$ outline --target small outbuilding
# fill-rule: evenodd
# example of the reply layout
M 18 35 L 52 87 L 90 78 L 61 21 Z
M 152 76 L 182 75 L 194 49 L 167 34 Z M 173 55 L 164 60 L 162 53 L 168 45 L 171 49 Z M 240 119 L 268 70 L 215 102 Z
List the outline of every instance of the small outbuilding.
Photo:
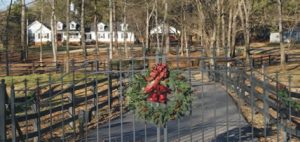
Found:
M 46 44 L 50 42 L 51 42 L 51 33 L 52 35 L 50 28 L 48 27 L 44 24 L 38 21 L 35 21 L 29 25 L 28 28 L 28 34 L 29 38 L 28 36 L 30 43 L 31 43 L 35 45 Z

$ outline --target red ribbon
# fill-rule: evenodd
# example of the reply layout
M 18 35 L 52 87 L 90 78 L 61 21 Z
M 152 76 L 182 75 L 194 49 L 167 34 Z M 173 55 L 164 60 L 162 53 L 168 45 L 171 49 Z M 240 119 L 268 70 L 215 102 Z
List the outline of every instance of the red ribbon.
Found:
M 162 81 L 168 78 L 169 74 L 168 68 L 166 64 L 156 64 L 152 69 L 148 78 L 146 78 L 146 79 L 148 83 L 144 90 L 144 93 L 150 94 L 148 98 L 148 101 L 155 102 L 166 103 L 167 99 L 167 94 L 171 92 L 171 91 L 168 87 L 161 84 L 161 80 Z

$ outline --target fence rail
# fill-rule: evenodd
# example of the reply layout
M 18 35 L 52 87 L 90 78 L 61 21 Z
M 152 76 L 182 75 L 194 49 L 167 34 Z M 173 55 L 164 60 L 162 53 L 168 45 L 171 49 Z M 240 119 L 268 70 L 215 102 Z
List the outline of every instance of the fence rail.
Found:
M 274 65 L 280 63 L 280 54 L 266 54 L 262 55 L 253 55 L 252 58 L 252 66 L 255 67 L 261 67 L 263 65 Z M 285 59 L 286 63 L 291 63 L 300 62 L 300 54 L 285 54 Z

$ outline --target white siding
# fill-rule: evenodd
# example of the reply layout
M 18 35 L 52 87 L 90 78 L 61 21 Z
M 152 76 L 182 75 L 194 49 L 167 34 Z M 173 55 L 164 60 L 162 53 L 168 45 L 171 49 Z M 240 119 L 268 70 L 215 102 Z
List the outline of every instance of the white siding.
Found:
M 37 21 L 33 22 L 30 26 L 29 24 L 28 31 L 29 36 L 30 34 L 30 39 L 31 41 L 36 43 L 37 42 L 50 42 L 51 40 L 51 30 L 46 27 L 46 26 L 41 23 Z
M 127 36 L 123 36 L 126 34 L 124 32 L 120 32 L 120 31 L 116 34 L 118 34 L 118 38 L 117 39 L 119 43 L 125 42 L 123 41 L 126 40 L 126 42 L 131 43 L 133 43 L 135 40 L 134 34 L 131 32 L 127 32 Z M 103 42 L 107 43 L 110 42 L 111 36 L 110 37 L 110 33 L 109 31 L 105 31 L 103 32 L 98 32 L 98 40 L 99 42 Z M 95 32 L 91 32 L 91 36 L 92 40 L 96 40 L 96 37 Z M 113 37 L 113 41 L 115 41 L 115 37 Z M 126 37 L 128 38 L 125 38 Z

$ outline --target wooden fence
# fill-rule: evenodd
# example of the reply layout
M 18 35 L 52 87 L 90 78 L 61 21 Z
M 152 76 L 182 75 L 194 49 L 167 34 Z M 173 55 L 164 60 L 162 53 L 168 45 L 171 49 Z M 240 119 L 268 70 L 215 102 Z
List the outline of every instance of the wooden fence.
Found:
M 261 67 L 263 65 L 274 65 L 280 63 L 280 54 L 271 54 L 265 55 L 266 54 L 262 55 L 256 55 L 252 57 L 252 66 L 255 67 Z M 300 54 L 285 54 L 285 57 L 286 63 L 293 63 L 300 62 Z
M 300 128 L 299 130 L 300 123 L 299 119 L 300 115 L 299 109 L 292 105 L 292 103 L 288 100 L 294 100 L 294 102 L 300 104 L 300 102 L 297 102 L 299 96 L 297 96 L 295 92 L 291 92 L 291 81 L 287 84 L 283 84 L 278 81 L 278 74 L 276 78 L 270 77 L 264 73 L 252 70 L 248 71 L 242 67 L 240 68 L 237 66 L 243 66 L 242 62 L 238 61 L 238 62 L 234 64 L 239 65 L 231 68 L 223 67 L 218 67 L 219 71 L 213 71 L 212 75 L 215 80 L 220 82 L 230 90 L 236 93 L 238 97 L 244 101 L 251 109 L 252 116 L 257 113 L 261 113 L 264 117 L 264 134 L 268 135 L 268 129 L 272 126 L 277 126 L 277 136 L 281 135 L 280 134 L 281 127 L 284 133 L 285 131 L 284 139 L 286 140 L 292 136 L 300 137 Z M 282 93 L 283 90 L 286 94 L 286 98 L 282 98 L 282 96 L 278 93 Z
M 68 83 L 61 84 L 50 81 L 47 84 L 41 85 L 38 79 L 36 83 L 37 88 L 28 88 L 26 79 L 23 81 L 25 88 L 21 90 L 16 89 L 14 85 L 7 87 L 4 80 L 1 81 L 0 95 L 1 99 L 1 108 L 7 108 L 5 109 L 1 109 L 0 114 L 1 117 L 0 122 L 1 125 L 0 132 L 1 141 L 25 141 L 34 138 L 34 141 L 40 141 L 44 139 L 55 139 L 54 134 L 58 129 L 64 133 L 67 139 L 67 133 L 71 133 L 72 137 L 76 138 L 76 134 L 79 133 L 79 125 L 84 118 L 86 122 L 92 118 L 92 112 L 96 111 L 96 109 L 102 109 L 110 103 L 118 99 L 115 93 L 110 96 L 106 95 L 109 89 L 112 91 L 118 88 L 119 84 L 113 83 L 117 76 L 106 77 L 102 76 L 102 79 L 95 78 L 91 79 L 86 78 Z M 102 88 L 111 81 L 112 82 L 111 87 L 106 87 Z M 18 94 L 26 94 L 23 96 L 17 97 Z M 80 91 L 86 92 L 82 94 L 78 93 Z M 6 88 L 10 88 L 9 92 Z M 66 127 L 71 127 L 71 129 Z M 86 91 L 91 90 L 93 91 Z

